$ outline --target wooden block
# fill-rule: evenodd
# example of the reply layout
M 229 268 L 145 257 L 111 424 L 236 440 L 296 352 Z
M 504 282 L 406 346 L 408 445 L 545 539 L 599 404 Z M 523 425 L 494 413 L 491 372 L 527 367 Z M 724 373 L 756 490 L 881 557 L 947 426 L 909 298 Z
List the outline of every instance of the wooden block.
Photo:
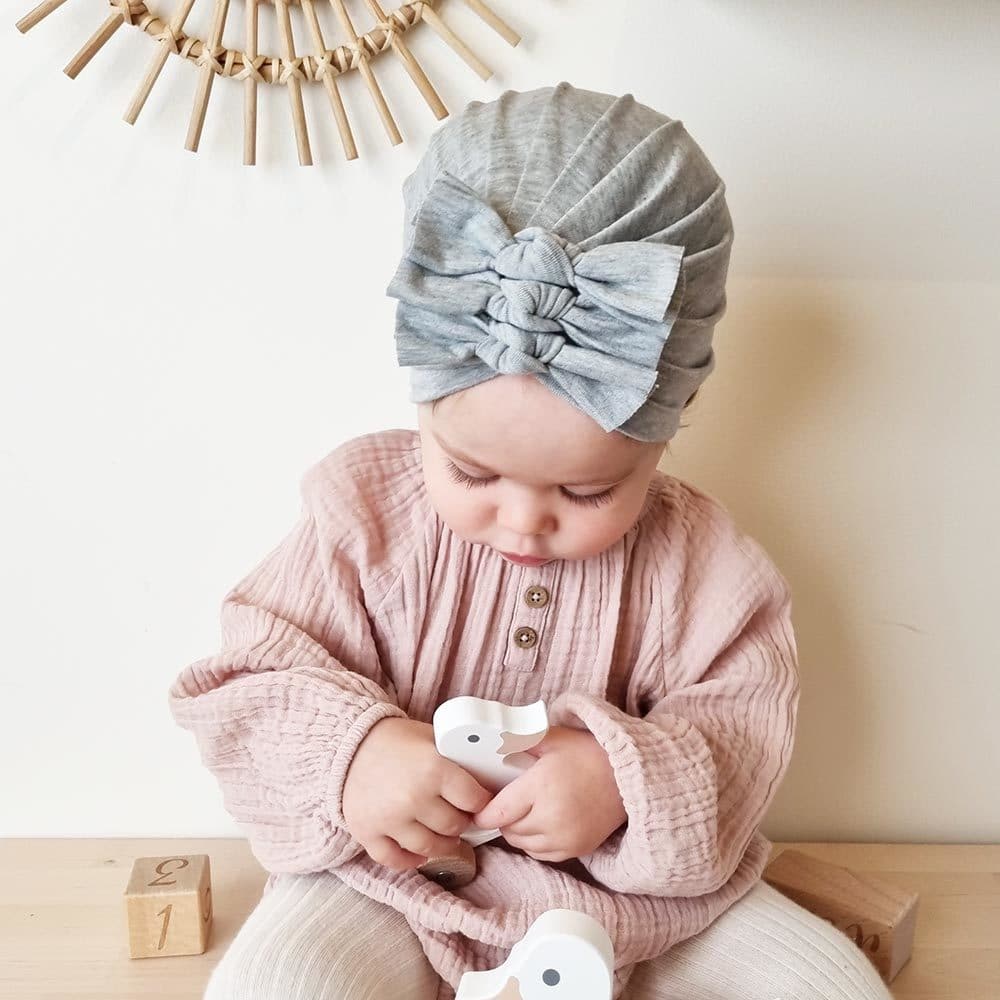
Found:
M 871 960 L 886 983 L 891 982 L 911 956 L 919 895 L 866 874 L 858 874 L 848 869 L 822 861 L 796 850 L 790 849 L 782 852 L 764 869 L 763 880 L 810 912 L 829 921 L 849 936 Z
M 454 889 L 469 884 L 477 873 L 477 861 L 473 846 L 463 840 L 459 840 L 456 855 L 446 855 L 430 858 L 416 869 L 429 879 L 448 889 Z
M 212 903 L 209 856 L 200 855 L 139 858 L 134 862 L 129 881 L 124 893 L 128 928 L 130 958 L 137 958 L 200 954 L 206 949 L 212 922 Z

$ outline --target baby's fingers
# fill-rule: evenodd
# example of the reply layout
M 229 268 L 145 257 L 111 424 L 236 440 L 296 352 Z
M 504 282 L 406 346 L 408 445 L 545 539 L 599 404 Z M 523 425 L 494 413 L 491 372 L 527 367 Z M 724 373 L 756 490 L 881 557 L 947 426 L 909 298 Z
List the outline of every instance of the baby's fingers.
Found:
M 568 856 L 565 851 L 558 851 L 547 836 L 538 834 L 532 835 L 517 835 L 504 830 L 503 836 L 507 843 L 523 852 L 536 860 L 555 862 L 565 860 Z
M 467 830 L 472 824 L 468 814 L 456 808 L 439 796 L 431 803 L 424 810 L 417 818 L 423 824 L 431 830 L 443 836 L 459 836 Z
M 460 850 L 457 837 L 441 836 L 417 821 L 412 821 L 400 830 L 395 837 L 402 849 L 420 856 L 418 864 L 423 864 L 426 859 L 437 857 L 456 855 Z
M 487 806 L 473 817 L 473 822 L 482 829 L 505 828 L 511 826 L 525 818 L 533 810 L 535 793 L 530 770 L 499 791 Z
M 540 835 L 545 832 L 541 827 L 538 821 L 537 811 L 536 813 L 530 805 L 528 812 L 519 819 L 508 823 L 502 827 L 503 836 L 510 841 L 506 834 L 510 833 L 522 838 Z
M 367 853 L 375 862 L 397 871 L 404 871 L 420 866 L 426 861 L 425 857 L 415 854 L 400 847 L 396 840 L 387 836 L 378 836 L 369 844 L 364 845 Z
M 492 800 L 492 793 L 481 785 L 470 773 L 460 766 L 451 762 L 446 762 L 447 766 L 439 793 L 441 797 L 456 808 L 470 814 L 478 813 Z

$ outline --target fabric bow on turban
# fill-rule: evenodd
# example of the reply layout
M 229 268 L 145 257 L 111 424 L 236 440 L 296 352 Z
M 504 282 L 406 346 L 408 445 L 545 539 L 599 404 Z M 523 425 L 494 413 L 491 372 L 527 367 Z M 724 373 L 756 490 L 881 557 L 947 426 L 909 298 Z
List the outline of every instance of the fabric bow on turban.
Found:
M 500 215 L 469 186 L 445 170 L 434 181 L 412 222 L 412 236 L 386 294 L 398 299 L 395 335 L 399 365 L 413 366 L 412 402 L 430 401 L 501 374 L 533 373 L 595 420 L 607 432 L 620 426 L 642 405 L 656 385 L 658 361 L 678 311 L 668 311 L 681 276 L 684 247 L 645 241 L 608 243 L 584 250 L 548 229 L 532 225 L 512 235 Z

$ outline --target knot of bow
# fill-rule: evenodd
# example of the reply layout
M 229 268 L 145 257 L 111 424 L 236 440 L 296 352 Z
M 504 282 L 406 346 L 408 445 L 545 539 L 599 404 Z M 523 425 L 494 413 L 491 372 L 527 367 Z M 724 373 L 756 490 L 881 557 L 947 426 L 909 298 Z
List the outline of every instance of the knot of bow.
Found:
M 532 225 L 513 234 L 496 211 L 460 179 L 444 170 L 433 182 L 413 221 L 412 237 L 386 293 L 399 300 L 396 319 L 397 356 L 402 365 L 433 366 L 443 378 L 447 369 L 456 370 L 456 389 L 501 374 L 533 373 L 550 380 L 607 431 L 621 425 L 640 407 L 656 385 L 658 360 L 678 311 L 669 309 L 680 278 L 684 247 L 647 241 L 607 243 L 585 250 L 544 227 Z

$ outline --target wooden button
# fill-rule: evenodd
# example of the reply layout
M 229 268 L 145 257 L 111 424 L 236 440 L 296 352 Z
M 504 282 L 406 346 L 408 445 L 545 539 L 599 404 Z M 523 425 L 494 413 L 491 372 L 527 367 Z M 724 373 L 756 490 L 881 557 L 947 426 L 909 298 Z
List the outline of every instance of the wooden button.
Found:
M 515 643 L 521 648 L 526 649 L 531 648 L 536 644 L 538 637 L 537 633 L 533 628 L 526 626 L 522 626 L 517 628 L 514 635 Z
M 540 608 L 546 606 L 549 600 L 549 592 L 544 586 L 538 585 L 533 585 L 526 590 L 524 597 L 525 603 L 532 607 Z

